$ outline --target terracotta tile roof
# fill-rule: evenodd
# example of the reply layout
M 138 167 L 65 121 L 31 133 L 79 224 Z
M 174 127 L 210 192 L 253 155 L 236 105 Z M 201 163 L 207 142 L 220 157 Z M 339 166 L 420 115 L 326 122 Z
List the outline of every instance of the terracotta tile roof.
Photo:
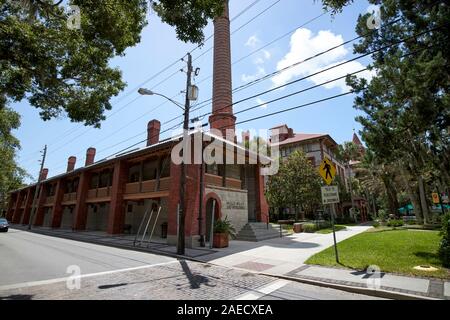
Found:
M 309 134 L 298 133 L 294 134 L 294 137 L 289 138 L 277 144 L 280 145 L 284 145 L 299 142 L 305 141 L 309 140 L 328 136 L 328 134 Z

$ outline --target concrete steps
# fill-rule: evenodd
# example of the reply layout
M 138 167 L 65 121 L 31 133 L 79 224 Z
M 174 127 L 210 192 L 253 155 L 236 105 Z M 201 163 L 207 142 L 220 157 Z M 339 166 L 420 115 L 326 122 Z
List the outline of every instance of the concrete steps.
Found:
M 276 238 L 280 238 L 280 232 L 279 225 L 271 224 L 267 225 L 266 223 L 260 222 L 250 222 L 245 225 L 238 233 L 236 237 L 237 240 L 246 241 L 256 242 Z M 282 236 L 288 235 L 287 231 L 283 230 L 282 232 Z

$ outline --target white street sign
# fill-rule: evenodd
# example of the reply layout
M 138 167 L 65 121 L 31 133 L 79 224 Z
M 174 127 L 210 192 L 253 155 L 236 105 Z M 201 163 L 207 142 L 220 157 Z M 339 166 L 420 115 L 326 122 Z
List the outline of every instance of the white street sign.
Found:
M 322 198 L 323 205 L 331 204 L 340 202 L 339 197 L 339 191 L 338 186 L 325 186 L 321 188 Z

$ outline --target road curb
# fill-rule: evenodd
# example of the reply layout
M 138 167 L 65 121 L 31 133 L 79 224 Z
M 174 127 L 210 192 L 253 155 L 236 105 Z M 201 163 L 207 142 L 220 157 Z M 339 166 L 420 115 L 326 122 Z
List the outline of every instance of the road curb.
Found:
M 259 273 L 259 274 L 297 282 L 312 285 L 334 289 L 335 289 L 352 293 L 360 294 L 377 297 L 396 300 L 441 300 L 439 299 L 424 296 L 414 295 L 404 293 L 388 291 L 389 290 L 378 290 L 367 288 L 351 286 L 322 281 L 294 277 L 282 275 L 277 275 L 265 273 Z

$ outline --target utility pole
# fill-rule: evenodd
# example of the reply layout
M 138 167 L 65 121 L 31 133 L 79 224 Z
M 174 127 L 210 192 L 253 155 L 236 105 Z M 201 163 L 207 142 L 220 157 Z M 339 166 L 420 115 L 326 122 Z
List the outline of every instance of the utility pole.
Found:
M 36 204 L 37 198 L 40 192 L 41 181 L 42 179 L 42 174 L 45 162 L 46 155 L 47 151 L 47 145 L 45 145 L 43 152 L 43 157 L 42 157 L 40 169 L 35 191 L 32 204 L 32 209 L 29 220 L 28 230 L 31 230 L 32 221 L 33 221 L 36 210 Z
M 189 121 L 190 101 L 189 92 L 191 85 L 191 75 L 193 71 L 192 62 L 192 57 L 190 53 L 187 54 L 188 59 L 187 64 L 187 72 L 186 95 L 184 113 L 183 138 L 183 163 L 181 164 L 180 199 L 179 223 L 178 228 L 177 254 L 184 255 L 185 251 L 185 217 L 186 213 L 185 206 L 185 197 L 186 175 L 186 163 L 185 163 L 187 152 L 188 144 L 189 132 Z

